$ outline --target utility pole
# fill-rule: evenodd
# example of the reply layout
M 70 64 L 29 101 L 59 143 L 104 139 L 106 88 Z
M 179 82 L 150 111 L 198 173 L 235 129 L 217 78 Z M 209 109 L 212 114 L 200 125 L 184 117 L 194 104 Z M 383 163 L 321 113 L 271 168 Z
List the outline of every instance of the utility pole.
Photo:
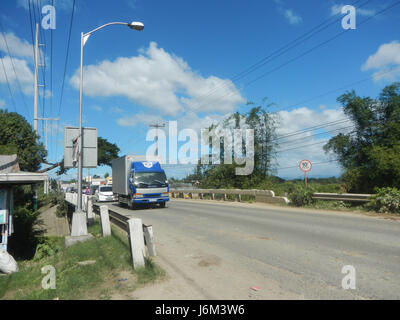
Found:
M 38 49 L 39 45 L 38 40 L 38 24 L 36 24 L 35 46 L 34 53 L 35 76 L 34 81 L 34 120 L 33 118 L 34 130 L 37 135 L 38 125 L 38 75 L 38 54 L 39 50 Z
M 153 127 L 156 128 L 156 153 L 157 157 L 159 155 L 158 152 L 158 128 L 160 128 L 165 127 L 165 123 L 160 124 L 156 123 L 154 124 L 150 124 L 149 127 Z
M 35 42 L 34 55 L 35 74 L 34 79 L 34 114 L 33 123 L 34 131 L 36 135 L 37 138 L 38 135 L 38 104 L 39 86 L 44 86 L 38 84 L 38 78 L 39 56 L 39 26 L 37 23 L 36 26 Z M 34 188 L 33 207 L 34 210 L 37 210 L 37 184 L 34 184 L 33 187 Z
M 46 158 L 47 163 L 48 161 L 48 145 L 47 140 L 48 126 L 48 121 L 58 121 L 60 120 L 59 116 L 58 118 L 38 118 L 38 120 L 42 120 L 45 121 L 44 129 L 45 135 L 45 140 Z M 44 194 L 48 194 L 49 192 L 49 182 L 47 179 L 44 183 Z M 45 165 L 46 169 L 48 165 L 46 163 Z

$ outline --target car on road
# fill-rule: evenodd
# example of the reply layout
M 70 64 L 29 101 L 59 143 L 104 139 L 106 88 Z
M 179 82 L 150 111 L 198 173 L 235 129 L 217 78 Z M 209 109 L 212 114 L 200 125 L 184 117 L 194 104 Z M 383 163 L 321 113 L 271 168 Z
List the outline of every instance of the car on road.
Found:
M 95 192 L 95 198 L 98 202 L 109 201 L 116 201 L 117 199 L 117 198 L 113 193 L 112 189 L 112 185 L 101 185 Z
M 97 190 L 98 190 L 99 186 L 100 185 L 91 185 L 90 188 L 90 193 L 91 195 L 95 195 Z
M 77 192 L 76 188 L 72 187 L 67 187 L 66 192 L 67 193 L 77 193 Z

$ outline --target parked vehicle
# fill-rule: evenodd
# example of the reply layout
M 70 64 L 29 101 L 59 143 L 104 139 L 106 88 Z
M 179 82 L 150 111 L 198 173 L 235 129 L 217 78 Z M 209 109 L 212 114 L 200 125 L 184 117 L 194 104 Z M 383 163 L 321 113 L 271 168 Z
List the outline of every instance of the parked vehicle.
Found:
M 112 186 L 110 185 L 101 185 L 95 192 L 95 196 L 96 200 L 100 202 L 107 201 L 116 201 L 117 199 L 117 197 L 113 195 Z
M 112 161 L 112 170 L 113 182 L 112 189 L 117 198 L 119 203 L 128 205 L 132 209 L 141 204 L 159 204 L 160 207 L 165 207 L 167 201 L 169 201 L 169 184 L 165 173 L 160 164 L 160 157 L 154 157 L 150 159 L 145 156 L 139 156 L 127 155 Z

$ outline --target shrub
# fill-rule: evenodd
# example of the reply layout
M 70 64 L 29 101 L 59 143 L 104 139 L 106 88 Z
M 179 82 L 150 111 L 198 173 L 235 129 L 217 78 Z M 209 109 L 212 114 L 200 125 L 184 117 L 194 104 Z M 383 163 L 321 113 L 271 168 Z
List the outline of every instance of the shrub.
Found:
M 39 241 L 34 258 L 35 261 L 41 260 L 41 259 L 55 255 L 57 252 L 61 250 L 59 243 L 57 243 L 57 239 L 53 238 L 46 237 L 42 237 Z
M 293 191 L 289 194 L 290 204 L 294 205 L 295 206 L 303 206 L 310 205 L 315 203 L 315 201 L 312 197 L 315 191 L 312 187 L 308 186 L 308 188 L 304 188 L 306 187 L 301 185 L 296 185 L 293 189 Z
M 68 205 L 66 201 L 62 198 L 58 200 L 58 206 L 56 210 L 56 216 L 59 217 L 65 217 L 67 215 L 68 209 Z
M 376 188 L 376 194 L 370 199 L 369 206 L 376 211 L 382 213 L 388 212 L 393 213 L 400 213 L 400 190 L 394 187 L 388 187 L 384 188 Z
M 18 260 L 25 259 L 31 259 L 34 255 L 38 243 L 38 239 L 43 233 L 41 226 L 42 222 L 39 218 L 39 212 L 30 210 L 30 209 L 21 207 L 17 207 L 14 211 L 14 231 L 15 231 L 9 240 L 9 244 L 8 248 L 10 253 Z

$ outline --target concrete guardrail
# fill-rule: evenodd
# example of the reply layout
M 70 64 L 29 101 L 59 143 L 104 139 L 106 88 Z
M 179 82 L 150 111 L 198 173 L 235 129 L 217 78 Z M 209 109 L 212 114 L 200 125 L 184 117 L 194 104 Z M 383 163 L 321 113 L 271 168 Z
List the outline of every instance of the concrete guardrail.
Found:
M 109 209 L 107 205 L 100 205 L 93 202 L 93 196 L 83 195 L 82 200 L 82 209 L 87 213 L 88 223 L 91 219 L 95 220 L 95 214 L 100 215 L 103 237 L 111 236 L 110 220 L 124 231 L 127 232 L 130 244 L 131 255 L 133 267 L 136 269 L 145 266 L 146 248 L 147 245 L 148 256 L 156 256 L 156 252 L 153 237 L 153 229 L 151 225 L 144 225 L 141 219 L 136 218 L 132 218 L 117 212 Z M 77 205 L 77 193 L 65 193 L 65 199 L 70 205 L 75 206 Z

